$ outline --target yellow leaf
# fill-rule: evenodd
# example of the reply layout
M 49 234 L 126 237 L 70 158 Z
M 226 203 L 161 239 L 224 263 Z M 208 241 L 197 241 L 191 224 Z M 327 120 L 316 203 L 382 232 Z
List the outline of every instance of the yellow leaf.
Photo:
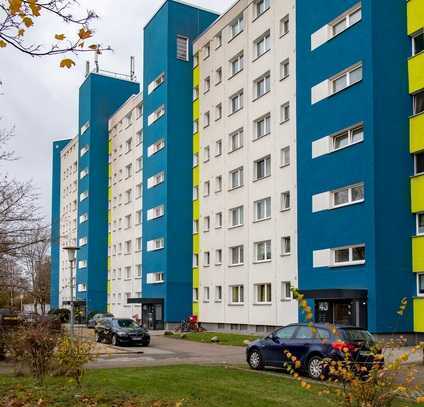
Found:
M 4 48 L 8 45 L 7 44 L 5 41 L 1 40 L 0 41 L 0 48 Z
M 41 8 L 37 3 L 37 0 L 29 0 L 29 3 L 28 3 L 33 15 L 33 16 L 37 17 L 40 16 L 40 12 Z
M 93 50 L 97 50 L 98 46 L 95 44 L 93 44 L 88 47 Z
M 55 39 L 59 41 L 63 41 L 65 38 L 65 34 L 56 34 L 55 37 Z
M 69 69 L 74 65 L 75 65 L 75 62 L 72 60 L 68 58 L 67 59 L 63 59 L 60 63 L 60 67 L 62 68 L 66 68 L 65 67 Z
M 92 36 L 92 32 L 90 30 L 86 30 L 82 28 L 81 28 L 78 35 L 79 35 L 79 38 L 83 40 L 91 37 Z
M 25 25 L 25 26 L 29 28 L 30 27 L 33 25 L 33 22 L 31 18 L 26 16 L 26 17 L 23 18 L 23 22 Z
M 14 15 L 15 15 L 20 12 L 20 10 L 22 6 L 22 0 L 9 0 L 9 9 L 11 14 Z
M 19 29 L 18 34 L 19 37 L 22 37 L 24 35 L 25 31 L 24 29 Z

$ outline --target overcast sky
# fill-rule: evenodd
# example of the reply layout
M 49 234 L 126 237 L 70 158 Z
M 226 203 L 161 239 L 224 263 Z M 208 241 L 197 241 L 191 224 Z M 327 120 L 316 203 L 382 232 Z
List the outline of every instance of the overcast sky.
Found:
M 0 168 L 2 174 L 6 173 L 20 180 L 32 180 L 39 190 L 43 212 L 49 219 L 51 200 L 51 144 L 55 140 L 75 137 L 77 130 L 78 89 L 84 78 L 85 60 L 93 57 L 86 54 L 74 59 L 78 65 L 70 70 L 58 68 L 60 58 L 56 57 L 33 58 L 8 48 L 0 50 L 0 80 L 3 84 L 0 88 L 0 128 L 15 126 L 15 137 L 10 146 L 21 159 Z M 136 56 L 136 70 L 137 78 L 141 78 L 142 32 L 143 26 L 164 0 L 78 0 L 82 9 L 93 9 L 101 17 L 95 24 L 95 41 L 104 45 L 110 45 L 115 52 L 100 55 L 100 68 L 121 73 L 128 73 L 130 56 Z M 63 27 L 59 28 L 52 20 L 37 24 L 31 33 L 33 41 L 50 39 L 56 33 L 67 32 Z M 189 3 L 221 12 L 232 4 L 234 0 L 185 0 Z

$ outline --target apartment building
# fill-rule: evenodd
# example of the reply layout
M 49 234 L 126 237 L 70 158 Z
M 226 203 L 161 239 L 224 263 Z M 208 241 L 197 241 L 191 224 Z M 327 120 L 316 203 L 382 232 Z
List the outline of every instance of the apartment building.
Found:
M 194 271 L 193 306 L 204 326 L 214 329 L 253 330 L 260 332 L 272 327 L 297 321 L 297 304 L 293 301 L 290 289 L 297 286 L 296 149 L 296 100 L 295 1 L 239 0 L 195 41 L 194 94 L 194 137 L 199 149 L 193 153 L 194 179 L 198 181 L 194 188 L 195 209 L 193 223 L 194 246 L 193 265 Z
M 108 222 L 109 226 L 108 245 L 108 311 L 118 316 L 131 318 L 136 315 L 141 318 L 141 310 L 140 305 L 127 303 L 130 298 L 141 298 L 141 288 L 142 266 L 141 261 L 142 239 L 142 205 L 143 135 L 142 122 L 143 108 L 142 93 L 130 97 L 109 120 L 109 199 Z

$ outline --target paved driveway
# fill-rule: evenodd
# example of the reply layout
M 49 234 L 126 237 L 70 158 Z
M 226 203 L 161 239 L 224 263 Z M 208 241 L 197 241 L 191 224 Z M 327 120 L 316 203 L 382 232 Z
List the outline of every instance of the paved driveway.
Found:
M 106 345 L 110 354 L 99 357 L 97 360 L 89 364 L 89 367 L 94 368 L 121 367 L 132 367 L 150 365 L 163 365 L 187 363 L 188 364 L 198 363 L 215 364 L 245 364 L 245 348 L 241 347 L 230 346 L 193 342 L 185 340 L 173 339 L 162 336 L 152 335 L 151 340 L 151 345 L 148 347 L 113 347 Z

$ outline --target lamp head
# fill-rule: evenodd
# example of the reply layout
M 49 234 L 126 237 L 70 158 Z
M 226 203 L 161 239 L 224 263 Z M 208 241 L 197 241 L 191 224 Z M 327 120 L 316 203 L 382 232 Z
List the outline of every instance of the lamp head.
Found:
M 79 250 L 79 247 L 73 246 L 66 246 L 68 247 L 63 247 L 63 251 L 64 249 L 67 253 L 68 255 L 68 259 L 71 263 L 72 262 L 75 260 L 76 256 L 76 251 Z

